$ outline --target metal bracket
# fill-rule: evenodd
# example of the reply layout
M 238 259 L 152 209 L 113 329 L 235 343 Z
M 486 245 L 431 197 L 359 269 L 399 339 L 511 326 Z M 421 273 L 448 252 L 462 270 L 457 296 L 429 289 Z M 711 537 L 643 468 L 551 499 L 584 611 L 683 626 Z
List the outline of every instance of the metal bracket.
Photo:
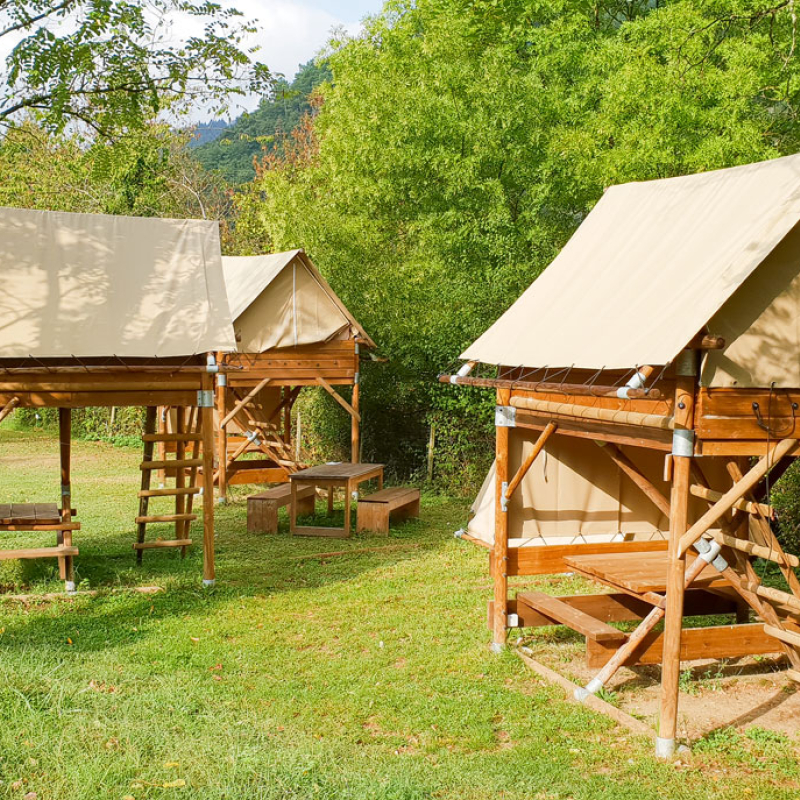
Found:
M 507 616 L 507 628 L 516 628 L 520 627 L 519 618 L 518 614 L 514 613 L 509 613 Z
M 507 427 L 512 428 L 516 427 L 516 408 L 509 406 L 501 406 L 497 405 L 495 409 L 495 427 Z
M 508 511 L 508 500 L 507 496 L 508 486 L 508 482 L 504 481 L 501 486 L 501 509 L 504 513 Z
M 198 390 L 197 395 L 197 408 L 214 408 L 214 394 L 213 390 Z
M 219 387 L 223 387 L 227 386 L 227 375 L 224 373 L 219 373 L 217 377 L 217 384 Z
M 694 431 L 686 429 L 676 429 L 673 431 L 672 452 L 673 456 L 685 457 L 690 458 L 694 456 Z

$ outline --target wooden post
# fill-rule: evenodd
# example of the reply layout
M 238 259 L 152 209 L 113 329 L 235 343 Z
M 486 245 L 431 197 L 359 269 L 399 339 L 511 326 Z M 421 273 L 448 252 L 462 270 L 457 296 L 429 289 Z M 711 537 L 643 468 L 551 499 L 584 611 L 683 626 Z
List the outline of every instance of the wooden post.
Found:
M 154 442 L 147 439 L 147 434 L 154 434 L 158 428 L 157 419 L 159 408 L 150 405 L 146 410 L 144 431 L 143 462 L 153 461 Z M 145 493 L 150 491 L 152 470 L 142 468 L 138 517 L 143 518 L 147 516 L 149 502 L 149 498 Z M 137 527 L 137 544 L 144 543 L 146 532 L 146 522 L 138 522 Z M 143 549 L 136 549 L 137 564 L 142 565 Z M 164 442 L 159 442 L 160 447 Z
M 186 408 L 179 406 L 176 410 L 176 432 L 181 438 L 186 432 Z M 177 491 L 186 487 L 186 474 L 184 468 L 176 468 L 175 477 L 175 487 Z M 175 523 L 175 539 L 185 539 L 188 525 L 184 520 L 178 519 Z M 175 515 L 185 514 L 186 498 L 184 494 L 180 493 L 175 496 Z M 185 461 L 186 449 L 186 443 L 179 437 L 176 443 L 176 461 Z
M 203 404 L 200 409 L 200 418 L 202 437 L 203 480 L 203 585 L 209 587 L 215 585 L 214 542 L 214 470 L 213 466 L 214 454 L 214 443 L 213 396 L 214 386 L 213 375 L 207 373 L 202 375 L 201 384 L 203 399 Z
M 356 381 L 353 386 L 351 404 L 352 408 L 356 413 L 351 416 L 351 463 L 359 463 L 360 443 L 360 385 L 358 381 L 359 374 L 356 372 Z
M 71 523 L 71 511 L 72 507 L 71 492 L 71 408 L 59 408 L 60 473 L 61 479 L 61 521 L 67 525 Z M 66 592 L 74 592 L 75 588 L 72 556 L 59 557 L 60 576 L 65 582 Z M 72 547 L 72 530 L 68 527 L 58 533 L 58 544 L 68 547 Z
M 661 685 L 661 705 L 658 736 L 656 740 L 656 757 L 669 759 L 675 754 L 680 670 L 680 656 L 686 564 L 686 555 L 681 552 L 680 539 L 687 532 L 694 436 L 693 429 L 697 363 L 694 351 L 684 350 L 676 360 L 675 426 L 673 441 L 673 475 L 670 506 L 669 562 L 666 587 L 666 611 Z
M 216 407 L 219 425 L 217 432 L 218 485 L 219 494 L 218 502 L 227 503 L 227 427 L 220 424 L 227 416 L 227 377 L 225 373 L 220 373 L 217 378 L 216 399 Z M 218 353 L 218 362 L 222 364 L 222 356 Z
M 290 448 L 291 442 L 291 387 L 287 386 L 283 390 L 283 396 L 282 400 L 283 408 L 283 441 L 287 448 Z
M 505 495 L 508 483 L 509 461 L 509 428 L 505 425 L 496 425 L 496 474 L 495 507 L 495 538 L 493 552 L 493 566 L 494 598 L 492 651 L 501 652 L 506 643 L 507 630 L 508 582 L 507 572 L 508 550 L 508 518 Z M 509 406 L 511 393 L 509 389 L 497 389 L 497 406 Z

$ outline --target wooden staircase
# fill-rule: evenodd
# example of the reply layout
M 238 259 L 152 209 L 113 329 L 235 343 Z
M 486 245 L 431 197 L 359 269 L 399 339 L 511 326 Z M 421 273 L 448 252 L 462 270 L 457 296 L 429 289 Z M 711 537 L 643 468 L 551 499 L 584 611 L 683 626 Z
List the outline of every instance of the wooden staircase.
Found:
M 198 469 L 202 464 L 200 453 L 201 439 L 198 408 L 178 408 L 175 432 L 168 431 L 166 421 L 157 431 L 157 408 L 148 406 L 145 422 L 143 457 L 140 467 L 142 475 L 139 495 L 139 513 L 135 520 L 137 527 L 137 540 L 133 546 L 137 554 L 137 563 L 141 564 L 144 550 L 164 548 L 180 547 L 183 558 L 192 542 L 189 536 L 191 523 L 198 518 L 192 511 L 194 497 L 202 492 L 197 482 Z M 155 538 L 147 540 L 147 525 L 174 524 L 174 539 Z M 170 513 L 150 513 L 150 500 L 167 497 L 174 498 L 174 510 Z M 156 489 L 151 488 L 153 472 L 161 473 L 165 484 L 170 479 L 174 479 L 174 487 L 163 485 Z M 160 458 L 154 460 L 154 448 L 157 443 L 165 445 L 169 443 L 174 446 L 175 457 L 169 459 L 166 446 L 160 447 Z

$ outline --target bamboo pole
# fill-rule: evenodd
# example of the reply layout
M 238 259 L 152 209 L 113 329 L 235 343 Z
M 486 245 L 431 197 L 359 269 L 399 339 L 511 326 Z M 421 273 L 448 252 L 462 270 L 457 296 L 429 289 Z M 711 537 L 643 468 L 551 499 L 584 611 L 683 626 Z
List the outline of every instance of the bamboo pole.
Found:
M 695 351 L 684 350 L 676 361 L 675 430 L 673 446 L 673 478 L 670 503 L 669 563 L 667 576 L 664 644 L 662 666 L 659 732 L 656 741 L 656 757 L 670 758 L 675 754 L 680 670 L 680 655 L 686 573 L 685 552 L 680 548 L 681 538 L 688 527 L 694 415 L 697 365 Z
M 742 499 L 734 502 L 732 507 L 752 515 L 763 514 L 769 514 L 770 510 L 769 506 Z M 715 491 L 698 484 L 693 484 L 690 488 L 691 494 L 697 497 L 714 502 L 719 500 L 724 496 L 722 492 Z
M 550 421 L 541 433 L 534 445 L 530 453 L 509 484 L 505 494 L 507 501 L 511 497 L 546 444 L 551 435 L 557 430 L 557 424 Z
M 543 382 L 450 375 L 439 375 L 439 382 L 444 383 L 489 388 L 499 388 L 514 389 L 551 394 L 561 394 L 594 397 L 605 397 L 618 398 L 621 387 L 613 387 L 583 384 L 575 384 L 551 382 Z M 659 400 L 663 397 L 660 389 L 628 389 L 625 399 Z
M 203 519 L 204 524 L 203 533 L 203 585 L 209 587 L 215 585 L 215 576 L 214 549 L 215 545 L 214 522 L 214 470 L 213 466 L 214 452 L 214 434 L 213 405 L 200 408 L 200 421 L 202 437 Z M 203 374 L 202 379 L 202 391 L 213 393 L 214 383 L 212 374 Z
M 494 605 L 492 650 L 499 652 L 505 647 L 507 631 L 508 579 L 507 574 L 508 550 L 508 515 L 506 509 L 505 493 L 507 486 L 509 462 L 509 428 L 505 426 L 496 426 L 496 476 L 495 499 L 495 538 L 493 556 Z M 510 398 L 510 389 L 497 389 L 497 405 L 508 406 Z
M 767 455 L 761 458 L 757 464 L 737 483 L 720 498 L 681 538 L 680 545 L 680 552 L 685 553 L 691 545 L 727 512 L 732 508 L 735 502 L 739 500 L 758 483 L 783 456 L 796 446 L 798 439 L 784 439 L 777 443 Z
M 723 546 L 730 547 L 748 555 L 769 560 L 782 566 L 781 558 L 785 560 L 787 566 L 797 568 L 800 564 L 800 559 L 795 556 L 762 545 L 758 545 L 749 540 L 714 530 L 710 530 L 705 533 Z
M 673 418 L 660 415 L 621 410 L 617 410 L 567 403 L 554 402 L 525 397 L 513 397 L 509 403 L 513 407 L 540 413 L 584 420 L 593 420 L 616 423 L 622 425 L 628 425 L 666 430 L 672 430 L 674 426 Z

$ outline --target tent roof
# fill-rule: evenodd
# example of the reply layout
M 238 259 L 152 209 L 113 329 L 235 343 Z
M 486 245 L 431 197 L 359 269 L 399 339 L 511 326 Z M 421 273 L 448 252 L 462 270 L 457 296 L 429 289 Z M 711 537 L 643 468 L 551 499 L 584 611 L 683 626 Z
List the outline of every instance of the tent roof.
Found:
M 223 278 L 218 230 L 216 222 L 128 217 L 0 208 L 0 358 L 47 358 L 115 356 L 124 357 L 172 357 L 236 348 Z
M 553 262 L 504 315 L 460 356 L 464 359 L 508 366 L 600 368 L 618 369 L 670 363 L 800 220 L 800 154 L 770 161 L 688 176 L 614 186 L 607 191 Z
M 242 257 L 224 256 L 222 261 L 229 302 L 234 323 L 241 323 L 248 308 L 257 313 L 264 328 L 262 343 L 272 340 L 265 328 L 271 328 L 273 333 L 284 326 L 287 320 L 274 318 L 292 315 L 302 328 L 304 319 L 315 323 L 306 325 L 306 330 L 300 333 L 301 343 L 309 343 L 309 339 L 321 336 L 325 339 L 346 327 L 352 327 L 367 347 L 375 347 L 374 342 L 345 306 L 303 250 L 296 249 L 279 253 Z M 293 262 L 302 266 L 310 280 L 294 281 L 277 280 Z M 286 346 L 286 342 L 276 340 L 272 346 Z M 269 302 L 258 302 L 260 298 Z

